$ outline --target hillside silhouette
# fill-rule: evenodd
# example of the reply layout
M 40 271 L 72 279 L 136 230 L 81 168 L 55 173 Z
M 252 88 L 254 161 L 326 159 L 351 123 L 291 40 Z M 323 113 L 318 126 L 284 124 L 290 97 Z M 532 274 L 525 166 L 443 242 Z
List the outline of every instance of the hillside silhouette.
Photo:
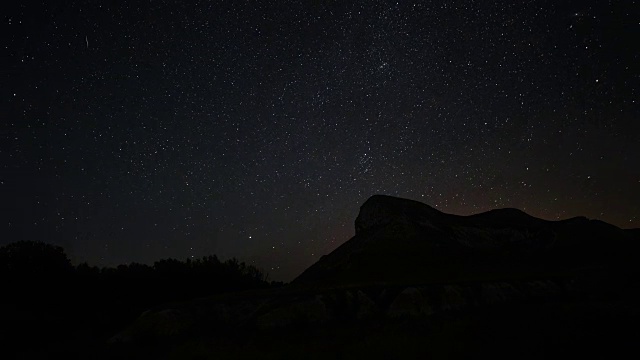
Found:
M 451 282 L 522 278 L 569 274 L 578 270 L 625 267 L 634 264 L 634 256 L 640 249 L 637 235 L 603 222 L 580 217 L 559 221 L 549 221 L 536 218 L 517 209 L 497 209 L 470 216 L 460 216 L 443 213 L 425 204 L 410 200 L 380 195 L 376 195 L 367 200 L 362 206 L 355 222 L 356 235 L 330 254 L 323 257 L 294 280 L 294 284 L 312 283 L 329 285 L 346 284 L 372 285 L 379 284 L 404 284 L 428 282 Z
M 16 281 L 6 297 L 18 311 L 11 313 L 7 335 L 21 348 L 32 346 L 35 338 L 43 344 L 39 351 L 22 352 L 27 355 L 74 354 L 83 358 L 161 358 L 174 359 L 207 358 L 382 358 L 415 357 L 461 359 L 472 357 L 515 358 L 613 357 L 636 352 L 637 324 L 640 319 L 640 272 L 635 258 L 640 244 L 639 229 L 625 230 L 597 220 L 579 217 L 558 221 L 541 220 L 516 209 L 497 209 L 470 216 L 449 215 L 420 202 L 375 194 L 362 205 L 355 221 L 355 236 L 308 268 L 288 285 L 269 283 L 264 272 L 233 259 L 223 262 L 213 256 L 194 261 L 162 260 L 152 266 L 133 264 L 104 270 L 86 265 L 72 266 L 61 248 L 39 243 L 23 242 L 0 248 L 1 276 L 9 283 Z M 86 344 L 78 348 L 69 344 Z
M 129 354 L 134 349 L 148 355 L 171 358 L 348 358 L 352 357 L 378 359 L 409 357 L 463 359 L 471 357 L 516 358 L 610 357 L 635 351 L 635 339 L 639 334 L 634 325 L 640 318 L 640 285 L 635 257 L 639 240 L 637 230 L 623 230 L 603 222 L 580 217 L 559 221 L 537 219 L 517 209 L 498 209 L 470 216 L 445 214 L 425 204 L 406 199 L 377 195 L 363 203 L 355 222 L 356 235 L 306 270 L 290 284 L 279 288 L 209 297 L 153 309 L 110 339 L 111 346 Z

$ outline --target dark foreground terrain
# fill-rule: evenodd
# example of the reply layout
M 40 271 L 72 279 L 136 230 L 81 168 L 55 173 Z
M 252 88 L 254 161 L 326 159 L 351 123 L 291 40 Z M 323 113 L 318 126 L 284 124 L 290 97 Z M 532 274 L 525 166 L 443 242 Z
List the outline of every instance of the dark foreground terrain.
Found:
M 321 293 L 290 293 L 284 292 L 247 296 L 243 298 L 212 299 L 171 306 L 144 315 L 130 328 L 112 339 L 108 349 L 116 356 L 150 356 L 162 358 L 313 358 L 396 358 L 400 357 L 455 358 L 485 357 L 548 358 L 572 357 L 607 358 L 636 352 L 638 311 L 638 287 L 591 293 L 579 291 L 574 284 L 548 281 L 520 281 L 461 285 L 431 285 L 401 288 L 373 288 L 328 290 Z
M 259 273 L 236 267 L 236 279 L 214 295 L 207 296 L 206 275 L 185 287 L 184 281 L 154 283 L 145 289 L 164 291 L 132 306 L 141 296 L 111 295 L 110 300 L 100 302 L 89 296 L 72 303 L 81 305 L 78 309 L 56 299 L 56 291 L 27 305 L 23 304 L 3 307 L 20 335 L 5 325 L 13 355 L 40 359 L 55 354 L 80 358 L 240 359 L 259 358 L 433 358 L 458 359 L 475 357 L 510 358 L 602 358 L 637 356 L 640 313 L 640 282 L 637 260 L 639 235 L 637 230 L 624 230 L 599 221 L 577 218 L 554 222 L 537 219 L 515 209 L 501 209 L 466 217 L 445 214 L 415 201 L 376 195 L 364 203 L 356 220 L 356 235 L 333 252 L 323 257 L 287 286 L 269 285 Z M 81 293 L 77 287 L 87 286 L 97 292 L 96 285 L 77 280 L 73 294 Z M 113 321 L 113 314 L 122 314 L 122 320 Z M 120 305 L 115 313 L 113 301 Z

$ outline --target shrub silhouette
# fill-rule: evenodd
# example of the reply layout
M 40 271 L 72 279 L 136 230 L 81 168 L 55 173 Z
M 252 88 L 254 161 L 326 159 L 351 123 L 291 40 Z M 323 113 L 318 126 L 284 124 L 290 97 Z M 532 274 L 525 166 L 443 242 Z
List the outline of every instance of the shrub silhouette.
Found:
M 37 275 L 57 276 L 70 273 L 73 268 L 62 247 L 57 246 L 41 242 L 31 241 L 19 241 L 0 248 L 0 273 L 5 274 L 11 274 L 24 276 L 28 275 L 32 276 Z
M 232 259 L 222 262 L 214 255 L 192 260 L 162 259 L 151 265 L 135 263 L 120 265 L 114 268 L 100 268 L 83 263 L 73 267 L 62 247 L 35 241 L 19 241 L 0 248 L 0 281 L 3 290 L 2 303 L 12 309 L 4 319 L 0 336 L 18 350 L 34 342 L 52 345 L 61 341 L 81 343 L 103 341 L 125 327 L 145 310 L 168 302 L 181 301 L 226 292 L 271 287 L 266 274 L 256 267 Z

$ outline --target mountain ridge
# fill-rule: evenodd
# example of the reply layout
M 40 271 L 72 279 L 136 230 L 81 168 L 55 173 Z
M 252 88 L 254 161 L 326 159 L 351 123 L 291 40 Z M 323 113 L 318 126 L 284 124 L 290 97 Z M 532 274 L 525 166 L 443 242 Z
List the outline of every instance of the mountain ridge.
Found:
M 432 281 L 443 274 L 450 280 L 474 278 L 481 274 L 492 277 L 506 277 L 510 275 L 508 269 L 519 269 L 528 274 L 553 271 L 568 271 L 579 267 L 609 265 L 615 264 L 614 259 L 627 259 L 629 252 L 637 250 L 636 232 L 623 230 L 605 222 L 579 217 L 555 221 L 540 219 L 514 208 L 495 209 L 482 213 L 466 216 L 445 213 L 418 201 L 383 195 L 374 195 L 363 204 L 355 221 L 355 236 L 315 263 L 294 280 L 292 284 L 345 282 L 368 283 L 403 281 Z M 382 267 L 389 271 L 378 271 Z
M 110 342 L 116 346 L 145 346 L 150 339 L 156 343 L 179 343 L 196 335 L 208 344 L 215 339 L 221 339 L 216 351 L 230 343 L 234 351 L 245 351 L 247 342 L 244 335 L 253 334 L 255 340 L 271 336 L 282 346 L 318 338 L 318 332 L 326 331 L 320 348 L 346 328 L 349 335 L 339 337 L 341 341 L 351 341 L 353 334 L 359 334 L 367 348 L 398 338 L 401 349 L 406 347 L 405 338 L 416 337 L 410 349 L 424 349 L 425 339 L 433 339 L 433 346 L 442 343 L 443 336 L 456 346 L 460 338 L 458 330 L 451 333 L 448 329 L 457 326 L 468 329 L 473 344 L 483 344 L 469 348 L 468 359 L 489 342 L 493 348 L 502 348 L 511 342 L 503 340 L 515 335 L 532 346 L 513 345 L 515 350 L 544 344 L 550 331 L 555 331 L 552 338 L 565 339 L 580 333 L 588 344 L 607 338 L 611 348 L 616 348 L 618 337 L 626 335 L 625 329 L 638 322 L 640 286 L 635 256 L 640 238 L 638 229 L 624 230 L 601 221 L 580 217 L 558 221 L 540 220 L 516 209 L 500 209 L 469 216 L 448 215 L 417 201 L 376 195 L 362 205 L 355 223 L 357 231 L 353 237 L 310 267 L 291 283 L 281 287 L 202 298 L 176 304 L 166 304 L 145 312 L 130 326 L 112 337 Z M 371 335 L 382 334 L 379 341 L 370 341 Z M 575 347 L 569 342 L 565 347 L 575 354 Z M 629 343 L 634 345 L 637 334 L 632 334 Z M 504 351 L 512 359 L 514 351 Z M 427 330 L 416 336 L 418 329 Z

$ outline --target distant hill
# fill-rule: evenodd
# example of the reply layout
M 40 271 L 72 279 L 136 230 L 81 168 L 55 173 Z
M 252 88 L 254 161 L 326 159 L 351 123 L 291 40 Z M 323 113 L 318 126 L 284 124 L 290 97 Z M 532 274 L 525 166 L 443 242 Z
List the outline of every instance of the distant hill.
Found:
M 498 209 L 470 216 L 460 216 L 444 213 L 420 202 L 388 196 L 376 195 L 368 199 L 361 207 L 355 222 L 356 235 L 330 254 L 323 257 L 294 280 L 292 284 L 335 285 L 379 285 L 507 279 L 537 276 L 562 275 L 586 268 L 603 268 L 633 264 L 632 254 L 638 250 L 638 230 L 623 230 L 601 221 L 579 217 L 558 221 L 549 221 L 533 217 L 517 209 Z
M 356 235 L 309 268 L 290 284 L 282 287 L 194 299 L 190 301 L 162 305 L 148 310 L 129 326 L 113 336 L 107 349 L 118 358 L 135 354 L 158 358 L 168 353 L 177 354 L 170 358 L 303 358 L 328 359 L 353 357 L 370 359 L 387 358 L 549 358 L 583 357 L 609 358 L 618 354 L 637 353 L 637 339 L 640 333 L 635 325 L 640 319 L 640 283 L 635 259 L 640 239 L 638 230 L 623 230 L 603 222 L 580 217 L 559 221 L 548 221 L 536 218 L 516 209 L 498 209 L 470 216 L 446 214 L 419 202 L 376 194 L 363 204 L 355 221 Z

